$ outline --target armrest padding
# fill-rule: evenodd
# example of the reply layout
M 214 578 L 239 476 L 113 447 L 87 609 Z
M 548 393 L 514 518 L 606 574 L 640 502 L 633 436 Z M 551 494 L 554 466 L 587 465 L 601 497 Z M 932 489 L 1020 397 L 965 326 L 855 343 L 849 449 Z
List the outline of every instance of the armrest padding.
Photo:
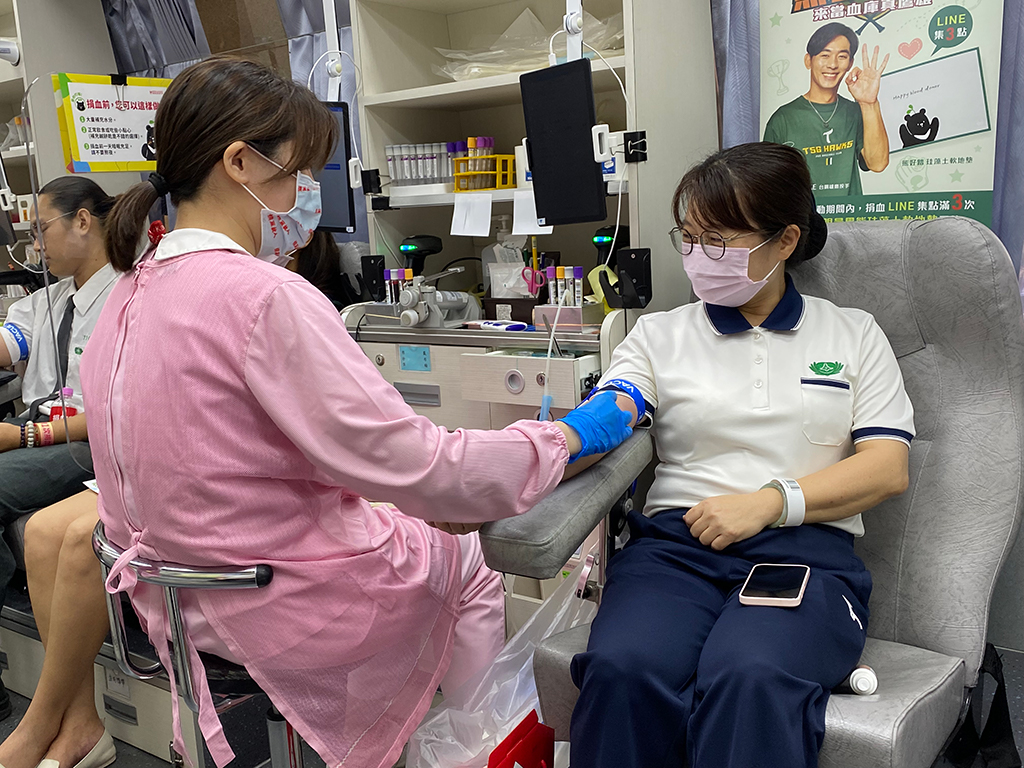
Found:
M 479 532 L 486 562 L 493 570 L 540 579 L 554 578 L 580 545 L 653 458 L 652 440 L 647 429 L 636 429 L 630 438 L 592 467 L 573 478 L 562 483 L 549 496 L 523 515 L 488 523 Z

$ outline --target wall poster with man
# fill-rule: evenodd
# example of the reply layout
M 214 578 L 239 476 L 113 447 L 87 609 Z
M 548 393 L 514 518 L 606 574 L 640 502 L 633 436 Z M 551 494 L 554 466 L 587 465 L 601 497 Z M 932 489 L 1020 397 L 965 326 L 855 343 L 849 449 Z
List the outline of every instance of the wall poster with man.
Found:
M 840 0 L 760 0 L 761 88 L 760 113 L 763 139 L 801 149 L 809 165 L 819 212 L 829 221 L 889 220 L 963 215 L 991 225 L 997 104 L 1003 0 Z

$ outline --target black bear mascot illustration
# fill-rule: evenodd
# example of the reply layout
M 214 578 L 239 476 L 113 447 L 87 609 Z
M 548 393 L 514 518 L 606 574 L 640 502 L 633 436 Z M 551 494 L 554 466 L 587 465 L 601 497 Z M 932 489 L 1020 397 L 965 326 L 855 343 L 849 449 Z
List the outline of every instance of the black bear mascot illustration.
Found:
M 939 129 L 939 118 L 935 117 L 929 120 L 924 109 L 920 109 L 917 113 L 911 112 L 905 116 L 905 125 L 900 125 L 900 135 L 904 148 L 915 146 L 933 141 L 936 137 Z
M 154 134 L 154 127 L 152 124 L 146 126 L 146 141 L 141 150 L 142 155 L 146 161 L 155 161 L 156 157 L 156 150 Z

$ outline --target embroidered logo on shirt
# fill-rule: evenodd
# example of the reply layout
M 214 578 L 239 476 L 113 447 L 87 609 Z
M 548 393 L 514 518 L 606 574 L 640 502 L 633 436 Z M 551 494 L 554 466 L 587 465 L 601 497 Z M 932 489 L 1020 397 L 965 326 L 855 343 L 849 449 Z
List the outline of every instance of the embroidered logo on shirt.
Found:
M 810 370 L 817 375 L 824 376 L 830 376 L 838 374 L 843 370 L 844 366 L 841 362 L 814 362 L 809 367 Z

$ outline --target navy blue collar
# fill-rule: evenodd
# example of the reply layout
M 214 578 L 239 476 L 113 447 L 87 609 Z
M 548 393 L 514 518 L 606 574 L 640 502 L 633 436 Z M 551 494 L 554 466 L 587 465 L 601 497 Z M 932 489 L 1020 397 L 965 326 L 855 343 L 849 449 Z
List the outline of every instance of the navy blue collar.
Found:
M 785 275 L 786 289 L 781 300 L 762 324 L 762 328 L 778 331 L 791 331 L 796 329 L 804 313 L 804 299 L 796 288 L 789 274 Z M 705 303 L 705 310 L 708 318 L 718 334 L 726 335 L 744 332 L 753 328 L 738 308 Z

